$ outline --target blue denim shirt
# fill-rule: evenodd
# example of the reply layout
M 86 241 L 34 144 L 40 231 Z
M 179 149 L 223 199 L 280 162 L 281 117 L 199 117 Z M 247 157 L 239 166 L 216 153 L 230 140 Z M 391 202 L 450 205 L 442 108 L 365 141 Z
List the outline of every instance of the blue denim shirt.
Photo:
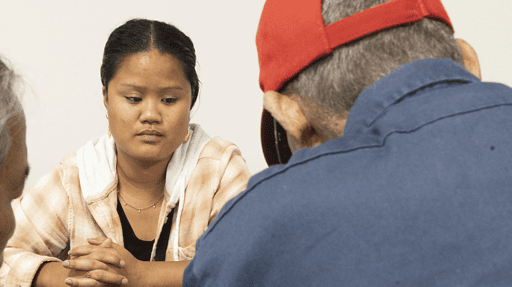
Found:
M 363 91 L 350 111 L 344 136 L 316 147 L 297 151 L 287 164 L 270 168 L 252 177 L 246 191 L 226 204 L 217 219 L 197 242 L 195 257 L 185 271 L 183 286 L 512 286 L 512 139 L 512 89 L 500 84 L 482 82 L 453 61 L 446 59 L 425 59 L 404 65 L 384 77 Z

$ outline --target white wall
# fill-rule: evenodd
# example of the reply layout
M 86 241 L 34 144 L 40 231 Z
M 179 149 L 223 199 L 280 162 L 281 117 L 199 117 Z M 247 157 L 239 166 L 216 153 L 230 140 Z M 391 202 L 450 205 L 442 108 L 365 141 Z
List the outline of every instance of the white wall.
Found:
M 91 138 L 100 136 L 106 132 L 107 122 L 103 105 L 99 72 L 103 48 L 108 36 L 113 29 L 132 17 L 141 17 L 173 23 L 191 37 L 195 45 L 200 68 L 199 74 L 202 85 L 199 103 L 191 122 L 200 123 L 209 134 L 230 140 L 239 146 L 252 172 L 258 172 L 266 167 L 260 145 L 259 132 L 259 122 L 261 114 L 262 94 L 258 85 L 258 65 L 254 38 L 264 0 L 190 0 L 102 1 L 29 0 L 25 1 L 10 1 L 0 7 L 0 53 L 10 59 L 15 69 L 23 75 L 27 85 L 24 101 L 27 116 L 29 160 L 32 170 L 25 188 L 31 187 L 66 155 L 74 152 Z M 509 68 L 512 64 L 510 33 L 512 2 L 507 0 L 470 1 L 454 0 L 443 0 L 454 26 L 457 36 L 466 39 L 475 49 L 479 55 L 484 80 L 512 85 Z

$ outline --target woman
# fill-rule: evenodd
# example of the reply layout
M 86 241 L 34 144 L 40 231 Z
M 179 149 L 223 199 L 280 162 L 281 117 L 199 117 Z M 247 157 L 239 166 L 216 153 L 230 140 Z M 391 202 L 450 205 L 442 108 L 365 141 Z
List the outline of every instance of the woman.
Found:
M 243 189 L 250 175 L 241 154 L 235 145 L 217 138 L 212 140 L 198 125 L 190 124 L 190 111 L 196 101 L 199 87 L 195 66 L 196 59 L 192 41 L 174 26 L 156 21 L 133 19 L 114 30 L 106 43 L 101 71 L 104 103 L 109 124 L 109 134 L 87 144 L 66 158 L 18 201 L 14 205 L 17 228 L 6 249 L 4 260 L 6 264 L 0 271 L 5 286 L 17 286 L 20 282 L 30 286 L 56 286 L 84 282 L 82 286 L 97 286 L 97 282 L 118 283 L 134 274 L 115 275 L 122 265 L 119 256 L 110 255 L 113 267 L 100 261 L 97 253 L 77 258 L 78 266 L 70 266 L 66 260 L 70 249 L 89 244 L 87 239 L 102 236 L 110 238 L 103 246 L 110 247 L 116 242 L 115 247 L 124 249 L 135 261 L 182 261 L 172 265 L 183 268 L 194 255 L 196 241 L 227 201 Z M 102 269 L 111 270 L 106 276 Z

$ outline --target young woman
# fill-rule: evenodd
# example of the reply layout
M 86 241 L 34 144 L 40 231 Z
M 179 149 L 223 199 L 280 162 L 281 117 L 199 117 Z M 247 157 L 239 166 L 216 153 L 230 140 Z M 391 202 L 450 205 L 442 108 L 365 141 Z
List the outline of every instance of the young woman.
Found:
M 134 18 L 113 31 L 106 43 L 101 71 L 104 104 L 109 125 L 109 134 L 87 144 L 65 159 L 13 204 L 17 227 L 15 233 L 7 245 L 4 258 L 5 263 L 0 272 L 4 286 L 62 286 L 78 284 L 82 286 L 97 286 L 101 283 L 121 283 L 135 276 L 126 272 L 137 262 L 149 261 L 159 267 L 154 261 L 179 261 L 166 266 L 184 268 L 195 252 L 195 243 L 226 202 L 244 188 L 250 174 L 238 149 L 234 144 L 217 138 L 211 139 L 197 124 L 190 124 L 190 112 L 197 98 L 199 86 L 195 67 L 196 59 L 193 44 L 189 38 L 175 27 L 166 23 Z M 128 258 L 119 255 L 94 253 L 78 257 L 68 257 L 68 250 L 88 244 L 87 238 L 109 237 L 102 247 L 113 247 L 129 254 Z M 158 282 L 165 279 L 165 272 L 152 279 Z

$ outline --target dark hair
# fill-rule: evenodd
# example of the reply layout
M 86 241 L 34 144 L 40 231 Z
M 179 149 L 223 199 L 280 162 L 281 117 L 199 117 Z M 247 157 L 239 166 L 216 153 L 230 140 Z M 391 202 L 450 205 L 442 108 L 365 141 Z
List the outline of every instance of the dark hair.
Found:
M 115 75 L 120 64 L 126 56 L 137 53 L 156 49 L 161 52 L 170 54 L 176 57 L 182 64 L 183 70 L 188 81 L 190 82 L 192 99 L 190 108 L 194 107 L 199 91 L 199 80 L 195 69 L 196 61 L 195 49 L 192 42 L 189 37 L 173 25 L 158 21 L 143 19 L 132 19 L 115 29 L 110 35 L 105 46 L 101 68 L 101 81 L 106 90 L 110 81 Z

